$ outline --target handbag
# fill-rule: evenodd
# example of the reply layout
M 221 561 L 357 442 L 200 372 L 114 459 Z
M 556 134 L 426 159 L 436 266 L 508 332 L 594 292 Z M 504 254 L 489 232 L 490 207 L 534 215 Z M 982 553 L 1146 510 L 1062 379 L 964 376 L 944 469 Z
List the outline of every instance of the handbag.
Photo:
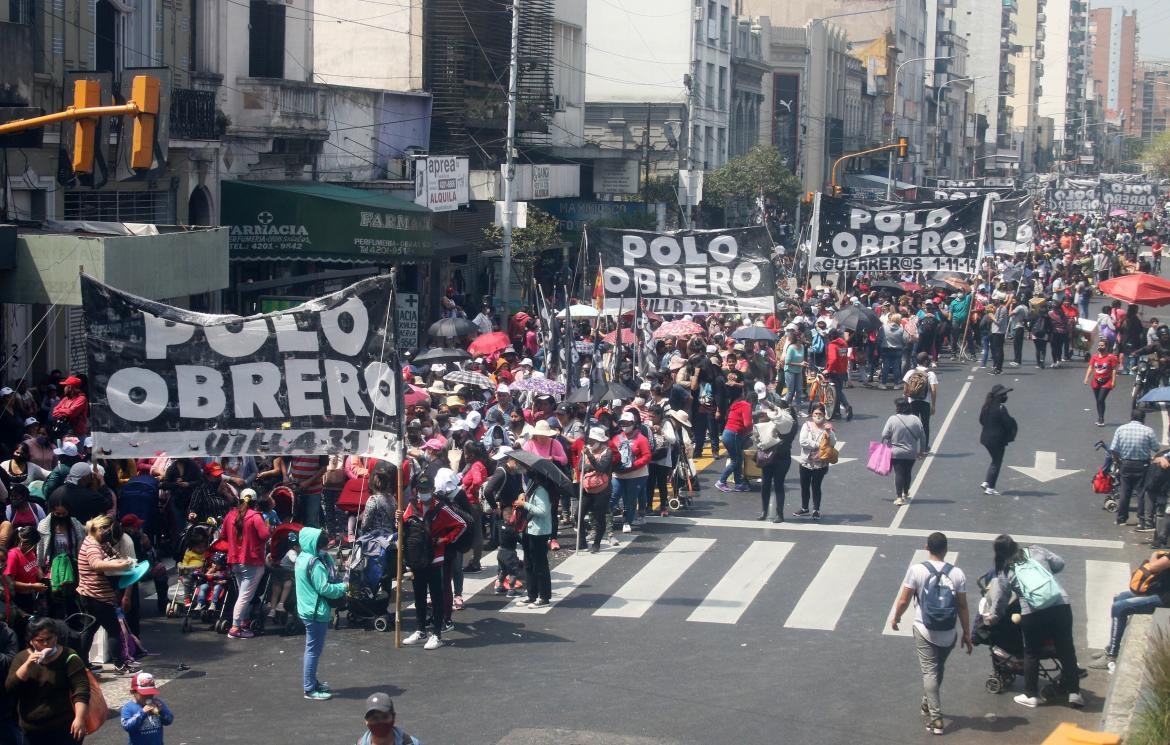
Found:
M 778 444 L 770 449 L 759 449 L 755 450 L 754 459 L 757 466 L 765 466 L 770 465 L 775 462 L 780 451 Z
M 828 432 L 823 434 L 817 453 L 816 459 L 831 465 L 837 463 L 839 459 L 839 451 L 831 445 L 831 441 Z
M 877 442 L 871 441 L 869 444 L 869 456 L 867 464 L 867 469 L 878 475 L 883 476 L 888 475 L 892 467 L 892 450 L 886 443 L 878 441 Z

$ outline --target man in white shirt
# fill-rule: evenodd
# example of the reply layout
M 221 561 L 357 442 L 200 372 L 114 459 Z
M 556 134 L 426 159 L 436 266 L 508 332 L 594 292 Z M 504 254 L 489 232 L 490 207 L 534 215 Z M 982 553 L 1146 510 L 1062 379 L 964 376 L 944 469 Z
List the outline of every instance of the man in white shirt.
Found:
M 944 676 L 945 664 L 957 638 L 970 655 L 972 651 L 966 593 L 966 576 L 961 570 L 945 562 L 948 545 L 946 535 L 936 531 L 928 536 L 926 547 L 930 560 L 909 567 L 891 619 L 891 628 L 897 632 L 902 617 L 914 597 L 916 604 L 913 632 L 924 684 L 924 694 L 921 707 L 926 719 L 926 729 L 933 734 L 943 735 L 943 723 L 941 713 L 940 686 Z
M 478 328 L 480 335 L 491 333 L 493 329 L 493 322 L 491 316 L 491 307 L 485 304 L 479 313 L 472 321 Z
M 930 418 L 936 411 L 938 380 L 936 373 L 931 369 L 931 358 L 929 352 L 920 352 L 916 358 L 917 365 L 906 372 L 903 378 L 904 392 L 911 408 L 911 412 L 920 419 L 925 433 L 927 451 L 930 447 Z M 920 376 L 925 376 L 926 380 L 925 388 L 911 384 L 912 380 Z M 919 388 L 916 396 L 912 388 Z

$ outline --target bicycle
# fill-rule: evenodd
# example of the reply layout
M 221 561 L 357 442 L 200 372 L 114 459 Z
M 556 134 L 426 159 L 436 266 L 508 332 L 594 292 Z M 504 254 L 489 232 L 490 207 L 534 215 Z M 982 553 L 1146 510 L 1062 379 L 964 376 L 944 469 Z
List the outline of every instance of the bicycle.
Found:
M 808 402 L 808 411 L 810 415 L 814 406 L 819 403 L 824 406 L 827 418 L 832 419 L 836 414 L 836 405 L 837 397 L 836 390 L 832 382 L 828 377 L 824 369 L 809 365 L 805 379 Z

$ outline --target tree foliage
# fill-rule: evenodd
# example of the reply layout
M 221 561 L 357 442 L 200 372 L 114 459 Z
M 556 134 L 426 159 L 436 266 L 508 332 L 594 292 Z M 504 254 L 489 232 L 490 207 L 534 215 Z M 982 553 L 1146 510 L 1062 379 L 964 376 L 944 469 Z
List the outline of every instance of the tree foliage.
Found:
M 551 215 L 529 203 L 527 210 L 527 227 L 512 230 L 511 262 L 514 274 L 523 280 L 534 276 L 534 269 L 541 253 L 545 250 L 561 246 L 562 240 L 557 229 L 557 221 Z M 484 246 L 489 249 L 503 249 L 503 232 L 500 226 L 493 224 L 484 229 Z
M 1162 177 L 1170 177 L 1170 130 L 1158 134 L 1142 152 L 1141 160 L 1158 175 Z
M 785 203 L 794 200 L 800 191 L 799 183 L 795 177 L 783 164 L 779 150 L 772 145 L 758 145 L 745 155 L 733 158 L 717 169 L 706 174 L 703 187 L 704 201 L 719 206 L 727 206 L 735 202 L 754 200 L 762 193 L 766 199 Z

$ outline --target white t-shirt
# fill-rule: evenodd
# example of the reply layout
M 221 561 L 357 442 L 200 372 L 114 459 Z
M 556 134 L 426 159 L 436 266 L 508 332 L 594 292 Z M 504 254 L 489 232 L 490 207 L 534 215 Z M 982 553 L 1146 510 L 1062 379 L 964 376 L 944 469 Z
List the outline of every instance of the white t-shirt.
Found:
M 955 643 L 961 624 L 956 620 L 955 628 L 950 630 L 929 630 L 924 625 L 918 599 L 930 576 L 930 572 L 920 561 L 909 568 L 902 585 L 912 590 L 914 594 L 915 617 L 914 628 L 929 641 L 936 646 L 949 647 Z M 961 569 L 953 566 L 949 573 L 943 576 L 940 581 L 944 587 L 949 586 L 956 595 L 966 592 L 966 578 Z M 931 559 L 930 563 L 940 572 L 945 563 Z
M 903 378 L 903 383 L 907 382 L 913 372 L 918 371 L 926 373 L 928 380 L 928 387 L 927 396 L 925 400 L 929 403 L 933 405 L 934 401 L 934 389 L 938 384 L 938 378 L 935 372 L 931 369 L 921 366 L 917 366 L 907 371 Z M 914 399 L 907 397 L 907 401 L 911 401 Z

